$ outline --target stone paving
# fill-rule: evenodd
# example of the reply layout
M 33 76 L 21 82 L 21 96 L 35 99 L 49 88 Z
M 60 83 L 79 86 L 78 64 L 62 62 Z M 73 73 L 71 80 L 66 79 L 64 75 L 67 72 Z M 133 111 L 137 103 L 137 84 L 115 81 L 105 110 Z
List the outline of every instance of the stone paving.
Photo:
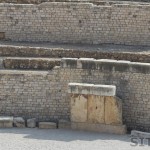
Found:
M 48 129 L 50 130 L 44 129 L 36 129 L 38 128 L 32 129 L 25 128 L 21 129 L 14 128 L 12 129 L 0 129 L 0 150 L 149 150 L 150 146 L 145 145 L 143 146 L 131 146 L 130 137 L 130 135 L 119 135 L 96 133 L 90 132 L 78 131 L 59 129 Z

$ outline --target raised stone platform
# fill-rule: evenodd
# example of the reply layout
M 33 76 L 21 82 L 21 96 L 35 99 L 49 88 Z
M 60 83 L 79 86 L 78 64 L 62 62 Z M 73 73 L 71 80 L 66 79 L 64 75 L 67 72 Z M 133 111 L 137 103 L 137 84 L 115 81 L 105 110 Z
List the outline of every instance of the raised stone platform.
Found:
M 85 123 L 78 123 L 80 122 L 76 123 L 75 122 L 71 123 L 71 128 L 77 130 L 90 131 L 102 133 L 106 133 L 117 134 L 126 134 L 126 132 L 127 130 L 125 125 L 111 125 L 101 124 Z
M 0 128 L 12 128 L 13 126 L 13 117 L 9 117 L 5 116 L 7 117 L 3 116 L 0 116 Z

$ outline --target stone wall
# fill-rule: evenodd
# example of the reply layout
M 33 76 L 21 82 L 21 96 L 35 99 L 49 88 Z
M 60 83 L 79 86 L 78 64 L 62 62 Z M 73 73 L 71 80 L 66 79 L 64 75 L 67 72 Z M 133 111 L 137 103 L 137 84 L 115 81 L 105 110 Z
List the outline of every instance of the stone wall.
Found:
M 62 98 L 65 93 L 61 92 L 62 86 L 64 85 L 60 85 L 58 70 L 56 68 L 53 72 L 39 71 L 8 71 L 0 70 L 0 115 L 23 116 L 21 117 L 30 118 L 34 117 L 40 120 L 45 120 L 43 121 L 51 120 L 57 121 L 59 118 L 68 119 L 69 117 L 69 101 L 66 97 L 66 99 L 62 99 Z
M 49 120 L 70 119 L 70 99 L 68 94 L 68 83 L 72 82 L 81 83 L 102 84 L 111 85 L 115 85 L 117 90 L 117 94 L 116 96 L 123 100 L 123 123 L 127 125 L 128 129 L 138 129 L 148 131 L 150 131 L 149 125 L 150 123 L 150 115 L 149 111 L 150 107 L 150 100 L 149 102 L 150 92 L 149 94 L 150 88 L 149 84 L 150 82 L 150 65 L 146 63 L 132 63 L 127 61 L 101 60 L 97 61 L 93 59 L 79 59 L 81 60 L 70 58 L 72 59 L 62 59 L 61 67 L 56 67 L 50 71 L 18 71 L 12 70 L 8 71 L 0 70 L 0 115 L 6 115 L 21 116 L 27 118 L 35 117 L 39 120 Z
M 149 125 L 150 123 L 150 119 L 149 121 L 150 115 L 149 111 L 150 107 L 150 101 L 149 99 L 150 95 L 149 90 L 150 92 L 150 85 L 149 87 L 150 79 L 150 66 L 149 64 L 139 63 L 133 63 L 126 61 L 118 61 L 108 60 L 110 61 L 104 60 L 100 60 L 98 61 L 86 59 L 81 60 L 73 59 L 65 59 L 62 64 L 62 68 L 60 73 L 61 75 L 61 82 L 64 83 L 67 81 L 70 82 L 85 83 L 98 84 L 115 85 L 117 90 L 117 94 L 116 95 L 123 100 L 123 120 L 124 124 L 126 124 L 129 130 L 132 129 L 137 129 L 150 131 Z
M 10 4 L 0 3 L 0 32 L 6 40 L 21 41 L 46 41 L 64 43 L 88 43 L 92 44 L 109 43 L 117 44 L 134 45 L 150 45 L 150 5 L 130 4 L 123 4 L 101 5 L 97 5 L 90 3 L 74 3 L 51 2 L 47 3 L 42 3 L 38 5 L 30 4 Z

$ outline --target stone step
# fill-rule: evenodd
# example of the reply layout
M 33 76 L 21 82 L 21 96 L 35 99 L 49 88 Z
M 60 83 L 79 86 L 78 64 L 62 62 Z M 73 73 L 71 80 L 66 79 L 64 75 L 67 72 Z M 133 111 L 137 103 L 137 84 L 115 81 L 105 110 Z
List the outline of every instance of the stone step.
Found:
M 0 128 L 12 128 L 13 126 L 13 117 L 9 116 L 0 116 Z
M 59 48 L 59 46 L 58 44 L 58 48 L 54 48 L 40 47 L 19 46 L 5 45 L 0 45 L 0 57 L 34 57 L 55 58 L 61 58 L 65 57 L 70 58 L 86 58 L 105 59 L 126 60 L 127 60 L 135 62 L 145 62 L 149 63 L 150 61 L 150 55 L 145 53 L 137 53 L 136 50 L 134 51 L 136 52 L 130 52 L 130 49 L 123 49 L 115 50 L 115 48 L 113 49 L 100 47 L 100 50 L 97 50 L 93 48 L 87 49 L 85 47 L 83 50 L 81 46 L 80 50 L 78 49 L 73 49 L 63 48 Z M 137 48 L 132 47 L 135 49 Z
M 29 58 L 13 57 L 15 58 L 10 57 L 8 58 L 4 58 L 2 63 L 2 60 L 0 60 L 1 61 L 0 66 L 1 66 L 0 68 L 8 69 L 12 69 L 27 70 L 52 70 L 55 66 L 59 66 L 61 60 L 57 58 Z
M 39 128 L 42 129 L 56 129 L 57 128 L 57 124 L 53 122 L 39 122 Z

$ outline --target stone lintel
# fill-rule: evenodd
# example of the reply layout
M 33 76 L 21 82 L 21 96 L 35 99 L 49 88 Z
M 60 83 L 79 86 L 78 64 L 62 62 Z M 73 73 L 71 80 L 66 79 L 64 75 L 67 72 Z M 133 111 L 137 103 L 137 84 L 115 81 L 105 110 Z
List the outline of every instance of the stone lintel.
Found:
M 112 85 L 96 85 L 92 84 L 78 83 L 69 83 L 68 88 L 68 93 L 73 94 L 83 94 L 103 96 L 115 96 L 116 94 L 116 86 Z

